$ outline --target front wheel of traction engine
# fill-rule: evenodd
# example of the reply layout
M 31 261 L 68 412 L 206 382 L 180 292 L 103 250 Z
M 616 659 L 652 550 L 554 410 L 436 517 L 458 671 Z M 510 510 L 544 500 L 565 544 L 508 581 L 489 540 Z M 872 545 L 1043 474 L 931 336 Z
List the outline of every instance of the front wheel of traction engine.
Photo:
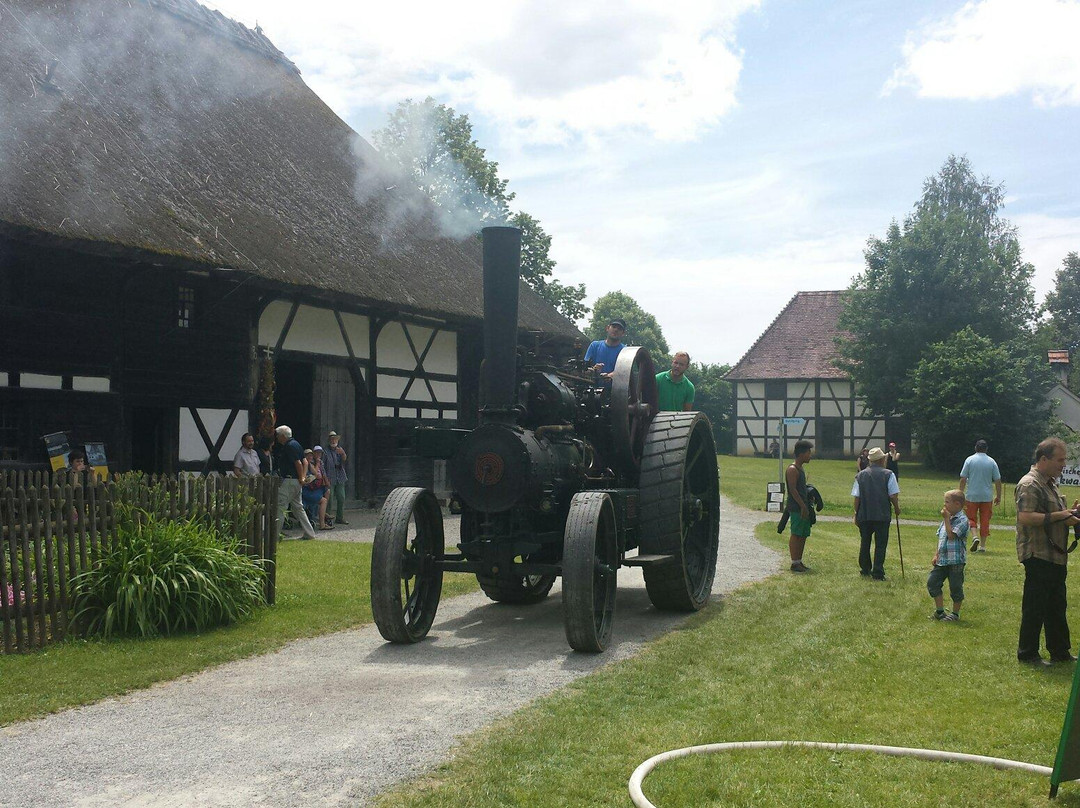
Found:
M 371 579 L 371 602 L 374 621 L 385 640 L 396 643 L 415 643 L 424 638 L 432 625 L 440 599 L 443 573 L 434 563 L 444 554 L 444 536 L 441 510 L 433 492 L 422 488 L 397 488 L 392 491 L 384 503 L 376 529 L 372 554 Z
M 619 554 L 614 508 L 608 496 L 600 492 L 580 492 L 572 499 L 565 529 L 562 566 L 562 594 L 565 630 L 568 642 L 575 651 L 602 652 L 610 641 L 614 616 Z
M 640 553 L 672 556 L 667 563 L 644 566 L 643 572 L 650 601 L 659 609 L 696 612 L 708 601 L 715 573 L 719 536 L 719 483 L 715 446 L 709 421 L 703 414 L 692 412 L 662 412 L 653 420 L 646 437 L 640 477 Z

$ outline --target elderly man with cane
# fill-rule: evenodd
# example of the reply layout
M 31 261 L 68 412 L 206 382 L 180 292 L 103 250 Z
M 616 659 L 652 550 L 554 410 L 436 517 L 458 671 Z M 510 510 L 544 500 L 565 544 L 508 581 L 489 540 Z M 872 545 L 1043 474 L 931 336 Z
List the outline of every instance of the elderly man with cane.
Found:
M 885 577 L 884 563 L 887 549 L 891 517 L 890 508 L 898 517 L 900 513 L 898 483 L 894 474 L 885 467 L 887 456 L 880 447 L 873 447 L 868 454 L 870 465 L 856 476 L 852 491 L 854 502 L 854 520 L 860 531 L 861 542 L 859 560 L 861 575 L 884 581 Z M 873 539 L 874 545 L 873 563 L 871 564 L 870 544 Z

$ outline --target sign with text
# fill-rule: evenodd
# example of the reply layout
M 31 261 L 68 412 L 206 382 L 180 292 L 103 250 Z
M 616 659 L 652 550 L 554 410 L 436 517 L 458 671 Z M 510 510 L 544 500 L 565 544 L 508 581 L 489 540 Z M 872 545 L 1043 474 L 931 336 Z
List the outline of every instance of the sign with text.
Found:
M 1059 485 L 1080 486 L 1080 466 L 1076 465 L 1067 465 L 1063 470 L 1059 480 Z
M 802 426 L 805 422 L 805 418 L 799 417 L 783 417 L 783 424 L 786 426 Z

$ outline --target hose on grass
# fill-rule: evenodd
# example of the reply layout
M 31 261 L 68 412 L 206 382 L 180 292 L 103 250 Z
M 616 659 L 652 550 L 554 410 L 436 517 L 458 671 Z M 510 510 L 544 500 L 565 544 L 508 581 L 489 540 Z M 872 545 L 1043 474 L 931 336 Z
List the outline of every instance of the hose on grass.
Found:
M 751 741 L 708 744 L 682 748 L 661 753 L 646 760 L 636 768 L 629 782 L 630 797 L 637 808 L 658 808 L 646 798 L 642 790 L 642 782 L 659 764 L 671 760 L 692 755 L 709 754 L 750 749 L 774 749 L 792 747 L 812 748 L 833 751 L 871 752 L 898 757 L 909 757 L 933 761 L 976 763 L 1004 770 L 1017 770 L 1050 776 L 1053 770 L 1049 767 L 1007 759 L 936 750 L 877 745 L 780 740 L 776 741 Z

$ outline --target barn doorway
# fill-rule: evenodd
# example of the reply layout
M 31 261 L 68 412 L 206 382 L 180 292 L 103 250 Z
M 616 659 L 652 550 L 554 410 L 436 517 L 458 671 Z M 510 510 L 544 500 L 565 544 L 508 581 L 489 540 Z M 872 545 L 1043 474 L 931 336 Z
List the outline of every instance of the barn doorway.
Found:
M 277 425 L 287 425 L 292 429 L 294 438 L 305 448 L 311 447 L 318 442 L 312 432 L 312 405 L 315 365 L 312 363 L 278 358 L 275 362 L 275 392 L 274 396 Z
M 149 474 L 167 473 L 172 471 L 170 462 L 172 453 L 167 445 L 169 414 L 164 407 L 131 407 L 131 469 Z

